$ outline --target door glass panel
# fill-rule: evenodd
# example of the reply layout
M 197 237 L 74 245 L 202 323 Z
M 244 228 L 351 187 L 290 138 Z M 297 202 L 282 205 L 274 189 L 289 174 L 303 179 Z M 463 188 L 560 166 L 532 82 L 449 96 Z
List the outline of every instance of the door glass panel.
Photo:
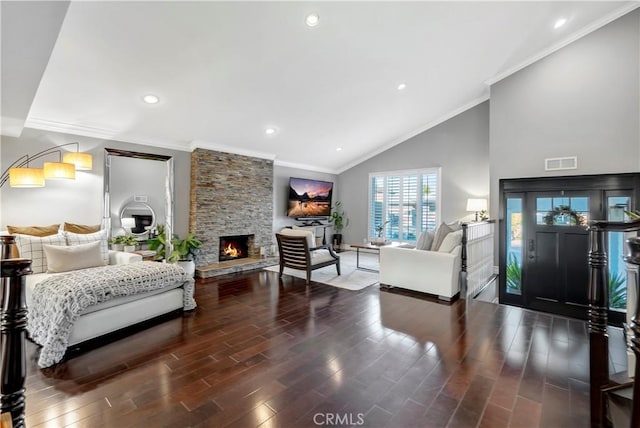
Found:
M 623 232 L 608 232 L 608 238 L 609 260 L 609 305 L 610 309 L 626 311 L 627 286 L 626 273 L 623 259 L 625 238 Z M 628 218 L 624 211 L 630 209 L 630 198 L 625 196 L 607 197 L 607 220 L 612 221 L 626 221 Z
M 567 226 L 586 225 L 589 219 L 589 197 L 559 197 L 549 198 L 545 197 L 543 198 L 536 198 L 536 224 L 541 225 Z
M 506 293 L 513 294 L 522 295 L 522 265 L 523 249 L 522 245 L 523 239 L 522 208 L 522 198 L 507 198 L 507 213 L 506 224 L 507 232 L 506 255 Z

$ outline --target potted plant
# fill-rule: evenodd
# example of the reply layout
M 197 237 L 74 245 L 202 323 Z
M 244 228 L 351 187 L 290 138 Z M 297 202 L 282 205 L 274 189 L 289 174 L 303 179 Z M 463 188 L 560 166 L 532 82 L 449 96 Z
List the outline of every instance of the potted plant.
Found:
M 176 262 L 185 269 L 185 271 L 193 277 L 195 273 L 195 258 L 199 253 L 199 249 L 202 243 L 193 233 L 189 233 L 184 239 L 180 239 L 177 235 L 172 240 L 173 249 L 168 260 L 170 262 Z
M 111 249 L 115 251 L 123 251 L 124 249 L 124 242 L 125 236 L 123 235 L 118 235 L 120 236 L 115 236 L 110 239 L 109 242 L 111 245 Z
M 390 223 L 390 219 L 380 224 L 376 225 L 375 228 L 377 235 L 375 242 L 377 244 L 383 244 L 385 241 L 385 237 L 384 239 L 383 234 L 386 224 Z
M 130 235 L 127 235 L 122 237 L 122 243 L 124 247 L 125 248 L 123 248 L 125 252 L 134 252 L 138 243 L 138 241 L 134 236 Z
M 348 226 L 349 221 L 346 217 L 345 213 L 341 208 L 341 203 L 339 200 L 332 209 L 332 211 L 329 217 L 328 222 L 333 223 L 334 233 L 332 239 L 332 241 L 337 248 L 341 247 L 342 241 L 342 230 Z

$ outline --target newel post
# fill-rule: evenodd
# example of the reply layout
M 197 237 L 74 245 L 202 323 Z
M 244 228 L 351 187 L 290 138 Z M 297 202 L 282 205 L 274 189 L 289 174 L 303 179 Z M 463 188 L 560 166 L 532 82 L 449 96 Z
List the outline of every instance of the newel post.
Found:
M 604 412 L 602 388 L 609 384 L 608 361 L 608 345 L 607 322 L 608 298 L 608 280 L 607 257 L 605 243 L 606 232 L 596 223 L 589 227 L 589 314 L 588 328 L 590 342 L 589 346 L 590 364 L 590 395 L 591 427 L 604 427 Z
M 461 226 L 462 230 L 461 251 L 461 271 L 459 280 L 460 282 L 460 299 L 467 299 L 468 287 L 468 260 L 467 262 L 468 255 L 467 251 L 468 233 L 468 223 L 462 223 Z
M 10 253 L 8 248 L 15 243 L 13 236 L 0 236 L 0 253 L 4 258 L 0 261 L 0 275 L 2 290 L 2 311 L 0 317 L 0 413 L 10 413 L 14 428 L 24 428 L 25 400 L 25 391 L 24 386 L 26 375 L 26 363 L 25 348 L 27 317 L 27 310 L 25 296 L 25 276 L 31 273 L 31 260 L 20 258 L 8 259 L 4 257 Z

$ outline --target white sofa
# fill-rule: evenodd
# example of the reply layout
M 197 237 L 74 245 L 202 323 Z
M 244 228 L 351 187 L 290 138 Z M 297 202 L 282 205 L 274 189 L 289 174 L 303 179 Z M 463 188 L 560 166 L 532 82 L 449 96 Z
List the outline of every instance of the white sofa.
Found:
M 460 292 L 461 253 L 462 248 L 461 244 L 462 230 L 453 230 L 431 246 L 429 250 L 419 249 L 420 245 L 415 249 L 386 246 L 380 247 L 380 282 L 381 286 L 396 287 L 434 295 L 443 300 L 450 301 Z

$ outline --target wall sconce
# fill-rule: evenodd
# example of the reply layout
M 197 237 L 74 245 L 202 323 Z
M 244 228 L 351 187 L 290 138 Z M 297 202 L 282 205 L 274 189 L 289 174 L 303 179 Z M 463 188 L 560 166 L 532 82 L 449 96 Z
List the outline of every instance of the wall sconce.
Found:
M 469 211 L 475 212 L 475 220 L 477 223 L 478 219 L 478 215 L 480 211 L 486 211 L 487 209 L 487 199 L 469 198 L 467 201 L 467 205 L 466 210 Z
M 87 153 L 83 153 L 79 152 L 79 143 L 75 142 L 60 145 L 44 150 L 33 155 L 23 155 L 10 165 L 0 176 L 0 188 L 8 181 L 11 187 L 27 188 L 34 187 L 44 187 L 45 183 L 45 179 L 75 179 L 75 170 L 88 170 L 92 169 L 92 156 Z M 30 162 L 54 153 L 58 154 L 58 162 L 44 162 L 43 168 L 34 168 L 29 166 Z M 70 152 L 62 155 L 61 147 L 76 145 L 76 152 Z

